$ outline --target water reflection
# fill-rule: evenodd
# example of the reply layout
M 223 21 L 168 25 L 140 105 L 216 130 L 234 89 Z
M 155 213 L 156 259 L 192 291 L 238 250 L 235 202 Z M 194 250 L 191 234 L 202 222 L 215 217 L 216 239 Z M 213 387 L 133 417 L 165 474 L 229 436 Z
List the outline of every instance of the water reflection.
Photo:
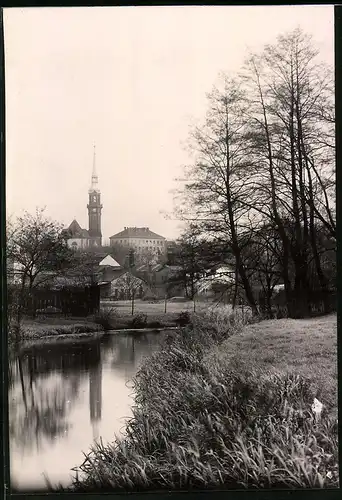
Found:
M 71 477 L 71 468 L 81 463 L 83 451 L 87 451 L 93 440 L 97 440 L 101 437 L 104 441 L 110 441 L 123 430 L 125 418 L 129 417 L 132 400 L 132 391 L 129 382 L 136 372 L 144 357 L 148 356 L 158 348 L 162 334 L 150 334 L 136 336 L 131 335 L 108 335 L 99 339 L 90 339 L 73 343 L 44 344 L 24 349 L 11 357 L 9 379 L 10 445 L 11 473 L 13 486 L 22 490 L 45 486 L 44 474 L 53 483 L 69 484 Z

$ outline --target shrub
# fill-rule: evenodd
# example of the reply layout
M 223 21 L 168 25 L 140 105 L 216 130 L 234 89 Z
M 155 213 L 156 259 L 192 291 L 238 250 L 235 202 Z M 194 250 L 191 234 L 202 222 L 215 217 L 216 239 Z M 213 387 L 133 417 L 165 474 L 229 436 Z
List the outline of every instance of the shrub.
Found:
M 183 327 L 190 324 L 191 322 L 191 317 L 188 311 L 182 311 L 178 316 L 178 317 L 176 320 L 176 324 L 181 327 Z
M 230 306 L 226 307 L 222 307 L 208 310 L 207 311 L 194 314 L 192 318 L 192 322 L 197 333 L 201 335 L 202 339 L 207 336 L 209 342 L 219 343 L 242 330 L 245 325 L 253 321 L 252 315 L 237 309 L 232 312 Z
M 22 338 L 23 336 L 23 332 L 22 328 L 18 324 L 13 321 L 10 321 L 8 325 L 8 342 L 11 343 L 15 343 L 19 342 Z
M 102 311 L 94 317 L 94 322 L 97 324 L 101 326 L 104 331 L 106 331 L 114 329 L 118 320 L 118 313 L 116 309 L 112 308 L 106 311 Z
M 135 328 L 139 329 L 140 328 L 145 328 L 147 325 L 147 315 L 143 313 L 139 313 L 132 319 L 131 324 L 132 327 Z

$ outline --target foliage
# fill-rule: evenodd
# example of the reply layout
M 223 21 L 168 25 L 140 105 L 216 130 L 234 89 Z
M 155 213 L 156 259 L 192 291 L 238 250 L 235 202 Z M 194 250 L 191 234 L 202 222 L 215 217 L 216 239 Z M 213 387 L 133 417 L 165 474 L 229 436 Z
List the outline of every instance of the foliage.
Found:
M 112 330 L 115 329 L 116 324 L 118 319 L 118 313 L 116 309 L 114 308 L 110 308 L 109 310 L 103 311 L 96 315 L 94 319 L 95 323 L 101 326 L 104 331 Z
M 189 312 L 187 311 L 181 311 L 176 321 L 177 324 L 181 327 L 183 327 L 190 324 L 191 322 L 191 317 Z
M 68 247 L 63 235 L 63 227 L 57 222 L 52 220 L 44 215 L 44 209 L 37 209 L 34 216 L 26 212 L 23 216 L 17 218 L 14 222 L 8 220 L 7 231 L 7 256 L 8 260 L 18 265 L 15 271 L 16 275 L 21 283 L 27 284 L 30 289 L 39 284 L 62 272 L 67 268 L 69 268 L 73 253 Z
M 15 221 L 7 220 L 7 253 L 8 277 L 13 279 L 18 287 L 9 296 L 9 308 L 10 320 L 20 323 L 27 298 L 31 297 L 33 289 L 44 285 L 59 276 L 64 276 L 73 264 L 73 253 L 68 247 L 63 234 L 63 227 L 57 222 L 45 216 L 44 209 L 37 209 L 34 215 L 25 212 L 23 216 L 17 217 Z
M 133 328 L 146 328 L 147 326 L 147 315 L 143 313 L 139 313 L 132 319 L 131 324 Z

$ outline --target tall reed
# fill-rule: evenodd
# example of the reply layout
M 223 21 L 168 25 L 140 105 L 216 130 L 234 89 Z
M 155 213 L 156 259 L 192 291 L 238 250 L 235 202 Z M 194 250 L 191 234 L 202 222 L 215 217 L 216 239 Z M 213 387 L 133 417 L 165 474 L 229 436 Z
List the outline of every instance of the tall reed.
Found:
M 337 422 L 324 410 L 319 422 L 310 408 L 315 395 L 309 380 L 292 373 L 270 373 L 242 368 L 238 371 L 224 362 L 206 357 L 209 348 L 240 329 L 244 321 L 235 316 L 217 325 L 208 314 L 204 317 L 194 317 L 192 326 L 168 337 L 162 350 L 154 354 L 141 368 L 134 381 L 136 395 L 132 418 L 127 423 L 125 437 L 106 445 L 101 442 L 94 445 L 77 472 L 72 489 L 79 492 L 100 491 L 140 491 L 165 489 L 180 490 L 196 488 L 217 489 L 246 488 L 330 488 L 338 486 L 338 461 Z

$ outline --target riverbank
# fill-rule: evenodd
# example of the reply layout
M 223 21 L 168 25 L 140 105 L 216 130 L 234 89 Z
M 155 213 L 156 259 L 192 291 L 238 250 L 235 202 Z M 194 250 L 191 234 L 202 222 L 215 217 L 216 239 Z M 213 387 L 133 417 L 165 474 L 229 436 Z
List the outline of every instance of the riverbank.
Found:
M 71 318 L 49 317 L 33 319 L 27 318 L 22 321 L 20 332 L 20 341 L 46 340 L 55 337 L 59 339 L 65 338 L 74 339 L 84 336 L 93 334 L 97 334 L 104 331 L 129 332 L 153 331 L 176 328 L 180 324 L 179 319 L 180 313 L 166 313 L 161 312 L 147 315 L 139 313 L 133 316 L 127 313 L 102 313 L 96 317 L 80 318 Z M 9 335 L 9 341 L 14 338 L 14 335 Z M 189 319 L 185 317 L 185 323 Z
M 127 426 L 125 439 L 107 445 L 96 444 L 79 469 L 81 479 L 75 480 L 71 491 L 79 492 L 98 492 L 164 490 L 260 488 L 325 488 L 338 487 L 338 462 L 337 421 L 335 413 L 337 388 L 336 315 L 309 320 L 275 320 L 246 325 L 240 317 L 229 316 L 215 321 L 213 315 L 195 316 L 193 326 L 182 330 L 166 342 L 167 347 L 152 356 L 139 372 L 134 382 L 136 395 L 133 417 Z M 324 403 L 322 414 L 318 416 L 311 409 L 315 397 Z
M 29 348 L 46 344 L 52 345 L 70 343 L 74 344 L 78 342 L 84 343 L 85 341 L 99 339 L 105 336 L 112 335 L 125 335 L 138 336 L 146 334 L 163 332 L 167 331 L 171 333 L 178 330 L 178 327 L 164 327 L 166 328 L 156 329 L 147 328 L 141 329 L 123 329 L 107 331 L 97 331 L 85 333 L 71 333 L 63 335 L 63 334 L 47 336 L 32 339 L 25 339 L 20 342 L 19 350 L 21 351 Z M 15 346 L 10 346 L 10 350 Z

